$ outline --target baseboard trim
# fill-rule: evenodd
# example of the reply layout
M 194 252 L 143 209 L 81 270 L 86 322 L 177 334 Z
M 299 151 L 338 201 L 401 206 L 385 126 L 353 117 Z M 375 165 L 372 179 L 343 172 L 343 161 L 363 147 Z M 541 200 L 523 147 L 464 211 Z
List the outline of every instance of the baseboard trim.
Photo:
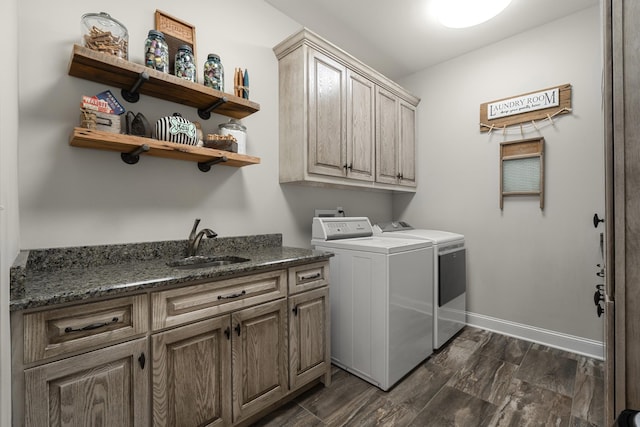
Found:
M 479 314 L 467 312 L 467 325 L 536 343 L 601 360 L 604 360 L 604 343 L 602 342 L 583 338 L 550 330 L 535 327 Z

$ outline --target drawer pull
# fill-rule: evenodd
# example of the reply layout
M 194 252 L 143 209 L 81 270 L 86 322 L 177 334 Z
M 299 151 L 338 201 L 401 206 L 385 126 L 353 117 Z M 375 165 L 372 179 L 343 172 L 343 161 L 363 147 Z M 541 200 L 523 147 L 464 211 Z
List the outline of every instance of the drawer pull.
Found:
M 247 291 L 243 290 L 242 292 L 234 294 L 224 296 L 220 295 L 218 296 L 218 300 L 225 299 L 232 299 L 240 297 L 245 295 Z
M 119 321 L 118 317 L 114 317 L 111 322 L 103 322 L 91 324 L 83 327 L 79 328 L 66 327 L 64 331 L 67 333 L 92 330 L 107 326 L 111 323 L 116 323 Z
M 312 274 L 306 275 L 301 275 L 300 278 L 301 281 L 311 280 L 316 279 L 321 277 L 321 273 L 319 272 L 317 272 Z
M 240 323 L 238 323 L 235 328 L 234 328 L 238 336 L 242 335 L 241 334 L 241 327 Z

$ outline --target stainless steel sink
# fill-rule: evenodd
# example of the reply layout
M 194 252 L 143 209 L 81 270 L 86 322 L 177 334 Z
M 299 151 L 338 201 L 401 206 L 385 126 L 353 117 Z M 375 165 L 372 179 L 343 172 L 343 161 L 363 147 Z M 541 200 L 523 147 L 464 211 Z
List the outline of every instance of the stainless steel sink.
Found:
M 249 261 L 249 259 L 235 256 L 191 256 L 168 262 L 167 265 L 171 267 L 185 269 L 193 269 L 227 265 L 245 262 Z

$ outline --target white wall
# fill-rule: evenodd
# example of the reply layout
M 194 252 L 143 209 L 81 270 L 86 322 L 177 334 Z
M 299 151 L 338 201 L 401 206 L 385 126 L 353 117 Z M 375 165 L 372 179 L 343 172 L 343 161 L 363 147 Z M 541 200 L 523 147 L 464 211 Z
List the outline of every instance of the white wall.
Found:
M 596 317 L 593 296 L 597 281 L 595 265 L 600 262 L 599 234 L 604 228 L 594 229 L 591 221 L 594 213 L 604 214 L 603 130 L 601 104 L 601 54 L 599 8 L 594 7 L 415 74 L 400 82 L 422 99 L 418 113 L 419 131 L 419 192 L 413 198 L 402 195 L 394 196 L 394 216 L 404 218 L 419 227 L 442 229 L 464 233 L 468 247 L 468 310 L 479 315 L 602 342 L 602 321 Z M 560 85 L 572 84 L 572 113 L 555 119 L 555 124 L 526 134 L 524 138 L 545 137 L 545 208 L 540 210 L 537 198 L 507 198 L 502 212 L 499 207 L 499 144 L 504 141 L 524 139 L 516 129 L 504 137 L 500 131 L 489 135 L 479 132 L 479 107 L 482 103 Z
M 599 262 L 598 233 L 589 222 L 594 212 L 602 213 L 604 202 L 600 76 L 599 10 L 593 8 L 411 76 L 401 83 L 423 99 L 419 109 L 419 192 L 414 196 L 278 185 L 278 118 L 277 63 L 271 47 L 301 27 L 260 0 L 222 0 L 211 2 L 157 0 L 154 4 L 113 0 L 105 10 L 69 0 L 58 1 L 52 10 L 43 0 L 23 0 L 18 4 L 19 132 L 5 123 L 13 123 L 11 94 L 16 94 L 17 73 L 8 68 L 8 79 L 2 79 L 0 189 L 11 210 L 4 217 L 0 309 L 6 306 L 7 266 L 18 248 L 18 223 L 21 249 L 185 238 L 196 216 L 222 236 L 281 232 L 287 245 L 308 247 L 313 209 L 343 206 L 348 215 L 369 215 L 374 222 L 400 216 L 420 227 L 448 229 L 466 234 L 468 245 L 469 309 L 477 314 L 594 340 L 602 341 L 601 321 L 595 317 L 592 297 L 596 281 L 595 264 Z M 226 69 L 226 87 L 230 92 L 234 66 L 248 68 L 251 74 L 251 99 L 261 104 L 261 111 L 243 120 L 249 131 L 248 152 L 261 158 L 262 164 L 238 169 L 219 165 L 206 175 L 197 170 L 195 163 L 146 157 L 134 166 L 124 164 L 117 154 L 68 146 L 68 137 L 77 122 L 80 95 L 97 93 L 109 87 L 67 76 L 71 45 L 79 40 L 81 14 L 103 10 L 125 23 L 130 32 L 131 60 L 141 63 L 142 47 L 156 8 L 196 25 L 199 64 L 209 52 L 219 53 Z M 503 212 L 498 207 L 498 145 L 505 139 L 520 139 L 519 135 L 480 134 L 477 127 L 480 103 L 565 83 L 573 84 L 573 112 L 540 131 L 547 141 L 546 207 L 541 213 L 535 199 L 506 200 Z M 143 96 L 139 103 L 124 105 L 135 112 L 142 111 L 151 122 L 176 111 L 196 121 L 196 110 Z M 15 159 L 10 156 L 18 147 L 20 222 L 12 198 L 16 196 Z M 3 31 L 15 29 L 13 13 L 2 13 Z M 208 133 L 228 118 L 216 116 L 202 125 Z M 9 341 L 0 337 L 4 352 Z M 6 391 L 7 379 L 3 376 L 0 383 Z
M 0 79 L 0 146 L 0 427 L 9 427 L 11 419 L 11 394 L 9 318 L 9 268 L 18 252 L 19 240 L 18 195 L 17 178 L 18 104 L 18 67 L 16 61 L 7 60 L 3 66 L 2 80 Z M 0 38 L 3 42 L 3 51 L 6 58 L 17 58 L 17 37 L 18 33 L 17 18 L 17 0 L 10 0 L 3 3 L 3 12 L 0 18 Z
M 159 0 L 153 3 L 116 0 L 99 8 L 72 0 L 61 0 L 52 10 L 43 0 L 22 0 L 19 22 L 21 79 L 20 90 L 20 152 L 19 163 L 22 248 L 35 248 L 177 239 L 186 238 L 195 217 L 202 217 L 202 224 L 225 236 L 265 233 L 282 233 L 286 245 L 308 247 L 313 209 L 343 206 L 348 214 L 367 215 L 386 220 L 391 214 L 391 196 L 387 194 L 278 185 L 278 86 L 277 63 L 272 47 L 301 27 L 261 0 L 221 0 L 214 2 Z M 78 120 L 78 105 L 81 95 L 97 93 L 110 87 L 68 76 L 67 70 L 72 44 L 80 40 L 80 20 L 83 13 L 105 11 L 125 24 L 129 30 L 130 60 L 141 63 L 146 32 L 153 27 L 156 8 L 195 25 L 199 71 L 209 52 L 219 53 L 226 71 L 225 88 L 231 92 L 234 67 L 248 68 L 251 81 L 251 99 L 260 104 L 262 110 L 243 120 L 248 129 L 248 153 L 261 158 L 261 164 L 242 168 L 216 166 L 207 174 L 200 172 L 195 163 L 142 156 L 138 165 L 126 165 L 115 153 L 70 147 L 67 139 Z M 196 110 L 144 96 L 138 104 L 123 103 L 131 111 L 142 112 L 151 122 L 177 111 L 192 120 L 198 120 Z M 208 121 L 202 121 L 205 133 L 210 133 L 229 118 L 215 115 Z M 120 92 L 111 88 L 118 97 Z

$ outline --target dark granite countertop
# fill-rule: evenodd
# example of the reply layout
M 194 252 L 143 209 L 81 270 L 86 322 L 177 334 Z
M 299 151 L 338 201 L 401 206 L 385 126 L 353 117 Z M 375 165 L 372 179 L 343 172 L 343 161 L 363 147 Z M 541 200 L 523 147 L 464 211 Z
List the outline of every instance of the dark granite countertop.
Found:
M 249 258 L 247 262 L 222 266 L 191 269 L 180 269 L 167 266 L 166 262 L 184 257 L 187 241 L 171 241 L 113 245 L 45 249 L 22 251 L 11 269 L 10 311 L 14 311 L 107 296 L 116 296 L 205 279 L 219 280 L 224 278 L 329 259 L 330 254 L 314 250 L 282 246 L 281 234 L 221 238 L 202 241 L 198 255 L 229 255 Z

